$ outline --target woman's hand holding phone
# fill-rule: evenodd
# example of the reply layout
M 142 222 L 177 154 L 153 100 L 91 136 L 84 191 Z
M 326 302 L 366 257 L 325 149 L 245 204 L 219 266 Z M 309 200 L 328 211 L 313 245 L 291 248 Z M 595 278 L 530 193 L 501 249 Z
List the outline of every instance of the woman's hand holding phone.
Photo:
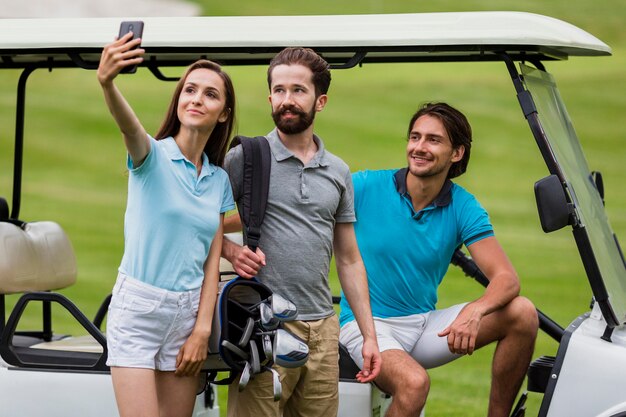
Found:
M 127 35 L 128 33 L 132 33 L 132 37 L 126 42 L 131 42 L 135 41 L 135 43 L 131 43 L 131 50 L 137 49 L 140 44 L 143 35 L 143 31 L 144 23 L 141 21 L 123 21 L 120 25 L 120 29 L 118 39 L 120 39 Z M 129 65 L 121 70 L 120 73 L 135 73 L 137 69 L 137 65 Z M 135 40 L 139 39 L 138 42 Z
M 140 48 L 141 40 L 140 36 L 143 28 L 143 24 L 137 26 L 136 22 L 122 22 L 120 30 L 120 36 L 111 43 L 105 46 L 102 53 L 97 73 L 100 84 L 104 86 L 109 83 L 120 73 L 134 73 L 137 67 L 143 60 L 144 49 Z M 137 34 L 131 30 L 131 27 L 138 30 Z M 127 23 L 135 23 L 132 25 Z

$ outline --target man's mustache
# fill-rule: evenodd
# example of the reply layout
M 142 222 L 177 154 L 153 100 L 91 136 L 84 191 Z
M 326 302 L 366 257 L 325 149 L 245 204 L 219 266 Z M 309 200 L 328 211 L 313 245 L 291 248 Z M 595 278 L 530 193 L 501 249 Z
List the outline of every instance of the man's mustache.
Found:
M 287 112 L 301 116 L 306 116 L 306 114 L 304 111 L 293 105 L 288 105 L 281 107 L 278 111 L 278 115 L 283 115 Z

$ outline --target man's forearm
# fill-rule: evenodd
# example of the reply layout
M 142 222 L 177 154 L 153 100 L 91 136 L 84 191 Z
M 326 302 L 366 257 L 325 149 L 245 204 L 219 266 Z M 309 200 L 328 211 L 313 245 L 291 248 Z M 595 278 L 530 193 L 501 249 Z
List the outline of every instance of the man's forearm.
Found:
M 232 241 L 226 236 L 224 236 L 222 244 L 221 256 L 226 259 L 230 262 L 232 263 L 236 253 L 235 251 L 239 246 L 238 244 Z
M 511 263 L 498 242 L 496 238 L 492 236 L 481 240 L 469 246 L 468 249 L 476 264 L 489 280 L 489 284 L 484 293 L 480 298 L 473 302 L 474 305 L 483 316 L 491 313 L 502 308 L 519 295 L 520 287 L 519 279 Z
M 504 274 L 504 275 L 492 278 L 483 295 L 475 301 L 476 307 L 480 309 L 483 316 L 487 315 L 504 307 L 519 295 L 520 286 L 516 276 L 508 276 Z
M 337 261 L 337 271 L 343 292 L 353 312 L 364 339 L 375 339 L 375 331 L 369 297 L 369 292 L 365 268 L 361 260 L 355 263 L 347 265 L 343 265 Z

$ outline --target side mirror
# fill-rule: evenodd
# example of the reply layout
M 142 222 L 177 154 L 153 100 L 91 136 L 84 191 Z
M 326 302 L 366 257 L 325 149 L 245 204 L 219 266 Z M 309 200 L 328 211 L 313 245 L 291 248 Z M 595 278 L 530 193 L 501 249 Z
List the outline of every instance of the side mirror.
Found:
M 565 192 L 559 178 L 555 175 L 551 175 L 536 182 L 534 188 L 538 212 L 542 228 L 545 233 L 553 232 L 571 224 L 571 204 L 567 202 Z
M 603 178 L 601 172 L 597 171 L 592 171 L 591 174 L 594 184 L 601 198 L 603 204 L 604 206 L 604 189 Z
M 9 217 L 9 209 L 8 204 L 6 199 L 2 197 L 0 197 L 0 220 L 8 219 Z

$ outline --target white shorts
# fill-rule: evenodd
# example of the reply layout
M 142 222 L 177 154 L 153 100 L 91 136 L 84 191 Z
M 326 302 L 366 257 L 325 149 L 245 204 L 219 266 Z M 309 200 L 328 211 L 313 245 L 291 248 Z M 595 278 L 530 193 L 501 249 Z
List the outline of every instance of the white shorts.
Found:
M 403 317 L 381 318 L 374 317 L 374 321 L 380 353 L 391 349 L 404 350 L 426 369 L 433 368 L 455 360 L 463 355 L 450 353 L 446 337 L 439 337 L 438 334 L 454 321 L 466 303 L 440 310 L 436 310 L 426 313 Z M 352 320 L 340 328 L 340 343 L 344 345 L 357 365 L 362 368 L 363 364 L 362 351 L 363 339 L 356 321 Z
M 107 340 L 108 358 L 106 364 L 113 367 L 126 367 L 154 369 L 164 371 L 175 371 L 176 358 L 180 349 L 191 333 L 196 321 L 200 296 L 200 289 L 182 292 L 169 291 L 145 283 L 120 273 L 113 290 L 107 318 Z

